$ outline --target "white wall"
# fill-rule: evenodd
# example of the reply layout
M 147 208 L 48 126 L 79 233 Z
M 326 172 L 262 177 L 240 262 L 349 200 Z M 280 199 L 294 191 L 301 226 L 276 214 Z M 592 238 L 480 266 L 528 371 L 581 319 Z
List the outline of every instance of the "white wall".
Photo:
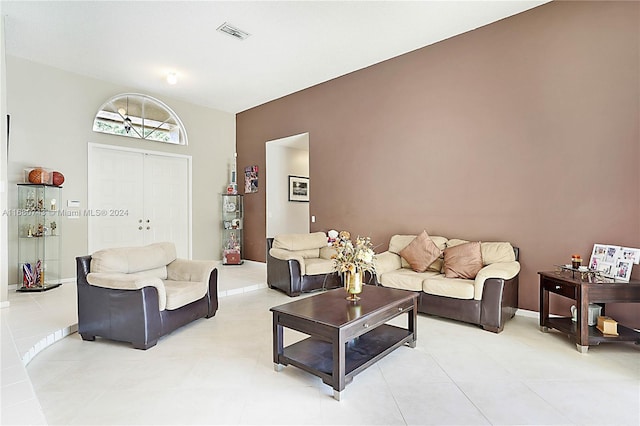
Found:
M 23 182 L 23 168 L 41 166 L 60 171 L 65 176 L 60 207 L 65 207 L 68 199 L 79 200 L 81 209 L 87 208 L 87 159 L 89 142 L 191 155 L 193 159 L 193 259 L 220 259 L 220 194 L 226 187 L 228 179 L 227 162 L 235 153 L 235 114 L 228 113 L 148 93 L 167 104 L 183 120 L 189 139 L 189 146 L 178 146 L 92 132 L 93 119 L 98 109 L 106 100 L 119 93 L 140 92 L 136 88 L 126 87 L 64 71 L 8 55 L 7 67 L 8 111 L 11 115 L 11 143 L 8 168 L 8 208 L 17 208 L 16 183 Z M 75 257 L 87 254 L 87 217 L 76 219 L 60 219 L 63 258 L 62 273 L 63 278 L 75 277 Z M 17 283 L 17 222 L 15 217 L 9 217 L 9 283 Z
M 309 223 L 309 202 L 288 202 L 288 175 L 309 177 L 309 165 L 308 134 L 294 137 L 303 139 L 294 145 L 301 148 L 289 147 L 289 138 L 267 142 L 266 149 L 267 221 L 266 232 L 268 237 L 272 237 L 278 234 L 287 233 L 308 233 L 310 228 Z M 310 197 L 313 197 L 313 182 L 310 182 Z

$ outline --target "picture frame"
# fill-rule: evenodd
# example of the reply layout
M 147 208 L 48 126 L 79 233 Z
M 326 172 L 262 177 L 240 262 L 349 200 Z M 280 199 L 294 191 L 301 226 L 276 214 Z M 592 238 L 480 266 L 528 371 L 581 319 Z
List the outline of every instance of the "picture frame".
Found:
M 309 184 L 310 182 L 308 177 L 296 176 L 289 175 L 288 178 L 289 186 L 288 197 L 288 201 L 293 202 L 309 202 Z
M 245 194 L 256 193 L 258 192 L 258 165 L 249 166 L 245 167 Z
M 634 264 L 639 264 L 640 262 L 640 249 L 626 247 L 622 247 L 622 258 L 626 260 L 632 260 Z
M 640 249 L 634 248 L 602 244 L 594 244 L 589 263 L 589 269 L 597 271 L 605 277 L 620 281 L 629 282 L 634 264 L 638 264 L 640 260 Z
M 614 278 L 619 280 L 629 282 L 631 274 L 633 265 L 633 261 L 620 258 L 616 261 L 615 268 L 614 272 L 615 272 Z

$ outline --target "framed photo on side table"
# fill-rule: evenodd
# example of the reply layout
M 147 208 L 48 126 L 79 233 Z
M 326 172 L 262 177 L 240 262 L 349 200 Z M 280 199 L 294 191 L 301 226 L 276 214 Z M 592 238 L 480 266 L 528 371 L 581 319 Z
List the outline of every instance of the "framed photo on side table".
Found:
M 589 269 L 599 271 L 603 276 L 625 282 L 629 282 L 631 275 L 633 265 L 639 263 L 640 259 L 640 249 L 634 248 L 600 244 L 594 244 L 589 264 Z
M 631 274 L 633 265 L 633 260 L 618 259 L 615 266 L 615 278 L 624 281 L 629 282 Z
M 309 177 L 304 177 L 288 175 L 289 183 L 289 194 L 288 199 L 289 201 L 304 202 L 309 202 Z

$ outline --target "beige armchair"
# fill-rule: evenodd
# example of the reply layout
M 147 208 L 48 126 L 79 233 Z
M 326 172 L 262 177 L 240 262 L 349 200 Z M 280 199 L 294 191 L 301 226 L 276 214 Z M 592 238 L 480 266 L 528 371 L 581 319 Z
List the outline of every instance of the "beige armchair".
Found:
M 217 292 L 217 271 L 215 261 L 200 261 L 177 259 L 174 244 L 164 242 L 141 247 L 112 248 L 98 251 L 91 256 L 77 257 L 78 313 L 78 330 L 83 340 L 95 340 L 95 336 L 132 343 L 135 348 L 146 349 L 155 345 L 160 337 L 198 318 L 214 316 L 218 307 Z
M 335 288 L 341 286 L 340 278 L 334 270 L 334 263 L 332 257 L 336 252 L 334 248 L 327 245 L 327 235 L 321 231 L 307 234 L 283 234 L 267 240 L 267 283 L 269 287 L 278 289 L 290 296 L 297 296 L 302 293 L 331 288 Z

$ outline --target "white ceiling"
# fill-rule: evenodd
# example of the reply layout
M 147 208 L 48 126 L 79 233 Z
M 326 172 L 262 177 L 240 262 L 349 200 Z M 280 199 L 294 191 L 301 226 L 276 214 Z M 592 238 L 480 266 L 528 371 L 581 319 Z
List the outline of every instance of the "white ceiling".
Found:
M 51 1 L 35 2 L 2 0 L 0 4 L 5 18 L 6 50 L 9 54 L 133 88 L 138 91 L 164 95 L 229 112 L 236 113 L 334 78 L 538 6 L 549 1 L 252 1 Z M 244 42 L 215 30 L 225 21 L 251 34 Z M 178 72 L 178 85 L 169 86 L 164 79 L 169 71 Z

